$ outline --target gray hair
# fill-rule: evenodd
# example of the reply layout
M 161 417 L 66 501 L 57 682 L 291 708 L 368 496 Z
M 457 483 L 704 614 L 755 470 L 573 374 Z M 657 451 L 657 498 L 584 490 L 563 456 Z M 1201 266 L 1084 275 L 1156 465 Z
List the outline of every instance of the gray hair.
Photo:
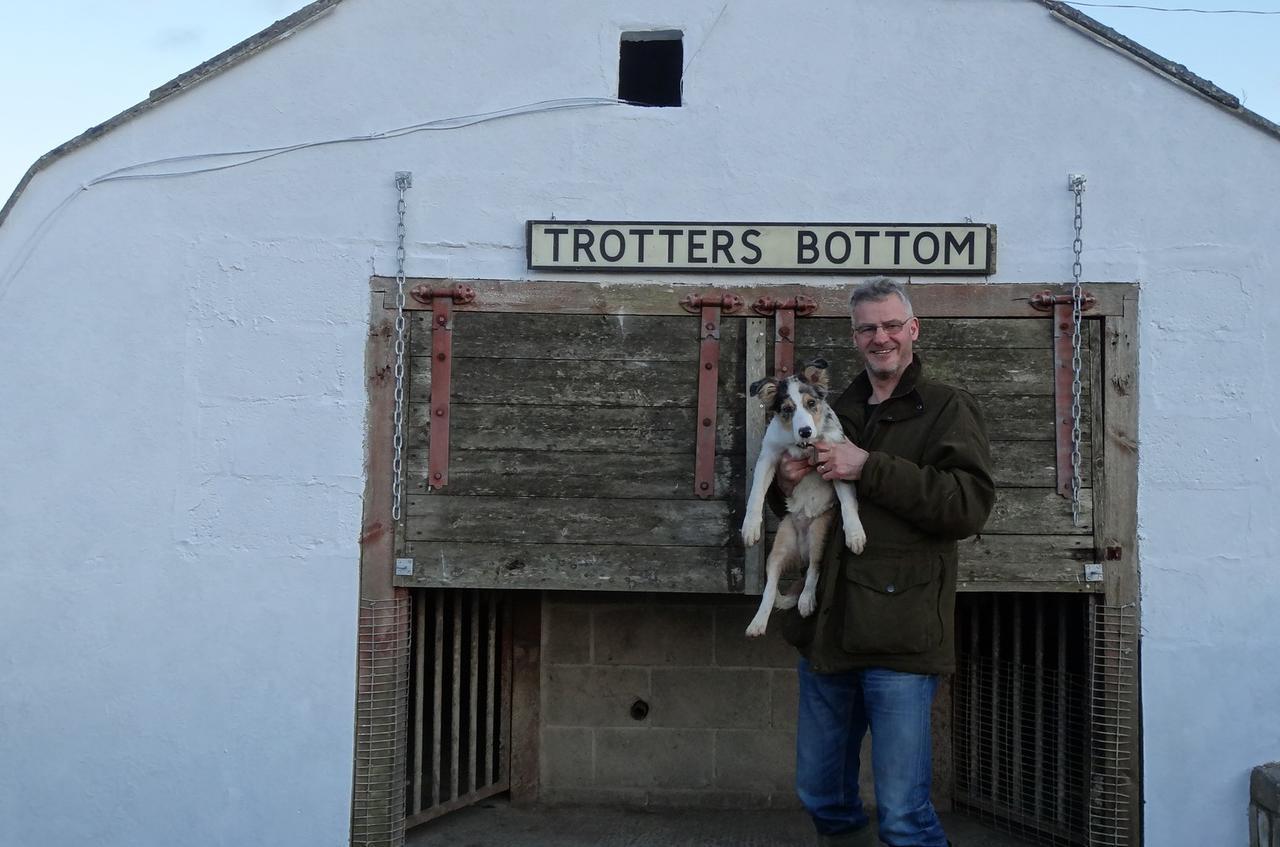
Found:
M 869 301 L 878 302 L 896 295 L 906 307 L 909 317 L 914 315 L 912 304 L 904 286 L 900 283 L 890 278 L 881 276 L 870 278 L 856 285 L 850 296 L 850 313 L 861 303 Z

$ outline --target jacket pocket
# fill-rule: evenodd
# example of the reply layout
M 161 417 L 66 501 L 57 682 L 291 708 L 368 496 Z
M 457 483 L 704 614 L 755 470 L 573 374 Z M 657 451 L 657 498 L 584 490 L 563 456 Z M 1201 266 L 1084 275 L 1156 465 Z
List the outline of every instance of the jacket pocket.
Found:
M 942 558 L 928 555 L 923 561 L 917 559 L 885 560 L 861 562 L 854 557 L 845 566 L 845 613 L 841 646 L 846 652 L 862 655 L 881 655 L 922 653 L 940 646 L 943 640 L 940 600 L 942 584 Z

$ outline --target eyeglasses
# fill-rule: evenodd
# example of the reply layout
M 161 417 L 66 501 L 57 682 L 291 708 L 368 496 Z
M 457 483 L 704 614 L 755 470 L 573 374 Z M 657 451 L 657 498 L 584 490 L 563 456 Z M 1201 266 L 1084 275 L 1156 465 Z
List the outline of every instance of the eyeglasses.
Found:
M 854 334 L 863 338 L 872 338 L 876 335 L 878 330 L 883 329 L 888 336 L 897 336 L 914 317 L 903 320 L 895 320 L 878 323 L 859 324 L 853 327 Z

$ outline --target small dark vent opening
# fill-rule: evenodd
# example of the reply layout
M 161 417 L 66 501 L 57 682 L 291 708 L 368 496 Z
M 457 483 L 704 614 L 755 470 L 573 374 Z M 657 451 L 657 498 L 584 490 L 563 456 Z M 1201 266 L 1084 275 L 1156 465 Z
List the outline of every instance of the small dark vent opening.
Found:
M 680 106 L 683 57 L 682 33 L 678 31 L 656 31 L 652 32 L 627 32 L 622 34 L 620 45 L 619 84 L 619 99 L 641 106 Z

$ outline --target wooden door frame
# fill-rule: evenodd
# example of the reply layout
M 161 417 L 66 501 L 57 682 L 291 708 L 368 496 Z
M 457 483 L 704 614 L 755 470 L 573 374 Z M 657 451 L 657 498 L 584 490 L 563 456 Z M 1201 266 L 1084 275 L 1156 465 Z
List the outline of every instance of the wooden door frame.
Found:
M 1103 357 L 1094 363 L 1094 411 L 1103 422 L 1102 438 L 1095 433 L 1094 538 L 1098 552 L 1112 551 L 1104 567 L 1104 595 L 1107 606 L 1132 606 L 1140 629 L 1140 600 L 1138 576 L 1137 497 L 1138 284 L 1134 283 L 1084 283 L 1097 302 L 1086 317 L 1099 319 Z M 761 296 L 788 297 L 804 294 L 816 302 L 814 317 L 847 317 L 849 284 L 803 285 L 788 281 L 751 285 L 674 284 L 640 278 L 621 282 L 539 279 L 456 279 L 407 278 L 406 290 L 467 285 L 476 290 L 475 302 L 457 306 L 458 311 L 523 312 L 618 315 L 682 315 L 681 296 L 710 289 L 737 294 L 750 304 Z M 391 451 L 393 435 L 395 277 L 370 277 L 371 303 L 365 374 L 368 391 L 366 478 L 361 539 L 360 598 L 390 601 L 406 589 L 394 588 L 396 528 L 391 518 Z M 922 318 L 1052 318 L 1031 306 L 1031 296 L 1050 287 L 1043 283 L 908 283 L 915 313 Z M 1140 697 L 1141 665 L 1135 660 L 1135 683 L 1129 708 L 1137 726 L 1128 741 L 1127 793 L 1132 816 L 1131 844 L 1141 844 L 1142 748 Z M 517 705 L 523 700 L 533 712 L 513 712 L 513 722 L 537 736 L 536 689 L 531 697 L 528 686 L 537 686 L 536 615 L 527 613 L 523 643 L 531 650 L 515 680 L 520 690 L 512 693 Z M 512 765 L 513 791 L 519 783 L 521 796 L 529 800 L 537 795 L 537 737 L 522 750 L 517 738 Z M 430 310 L 431 303 L 408 296 L 405 304 L 408 311 Z

